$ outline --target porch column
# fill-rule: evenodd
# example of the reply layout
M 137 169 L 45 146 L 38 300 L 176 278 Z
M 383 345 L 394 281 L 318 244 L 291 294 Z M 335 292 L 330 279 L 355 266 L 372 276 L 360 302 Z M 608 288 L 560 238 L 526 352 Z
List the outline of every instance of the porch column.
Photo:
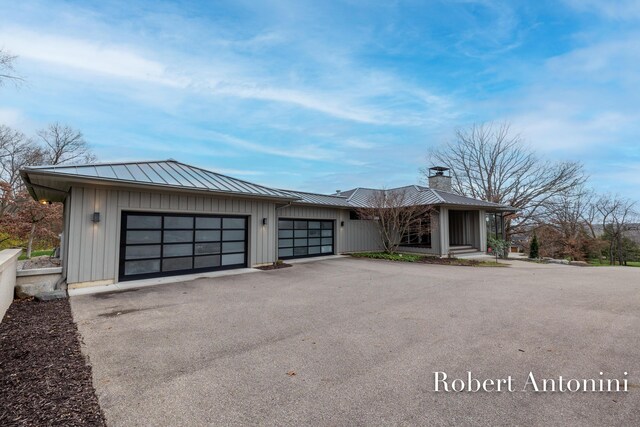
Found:
M 440 207 L 439 224 L 439 251 L 441 256 L 445 256 L 448 255 L 449 249 L 449 212 L 448 208 L 444 207 Z
M 486 211 L 480 209 L 479 214 L 479 224 L 478 222 L 479 230 L 479 245 L 478 250 L 482 252 L 486 252 L 487 248 L 487 236 L 486 215 Z

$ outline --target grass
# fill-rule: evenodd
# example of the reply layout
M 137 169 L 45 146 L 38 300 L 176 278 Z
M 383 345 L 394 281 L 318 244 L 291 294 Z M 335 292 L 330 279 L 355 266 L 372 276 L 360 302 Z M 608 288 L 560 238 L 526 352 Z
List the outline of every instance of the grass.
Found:
M 355 253 L 351 254 L 351 256 L 359 258 L 382 259 L 391 261 L 412 262 L 416 262 L 421 260 L 426 257 L 422 256 L 424 255 L 394 253 L 394 254 L 383 252 L 367 252 L 363 253 Z
M 482 267 L 507 267 L 509 264 L 501 263 L 497 263 L 494 261 L 483 261 L 472 259 L 448 258 L 441 258 L 433 256 L 416 254 L 398 253 L 391 254 L 384 252 L 366 252 L 362 253 L 354 253 L 350 255 L 357 258 L 379 259 L 383 260 L 405 262 L 415 262 L 429 264 Z
M 32 251 L 31 255 L 32 259 L 33 257 L 44 256 L 50 256 L 52 255 L 54 251 L 53 249 L 48 249 L 50 250 L 40 250 Z M 23 253 L 19 256 L 18 260 L 26 260 L 27 258 L 26 253 L 24 250 Z
M 597 266 L 611 266 L 609 262 L 609 260 L 596 259 L 592 259 L 588 261 L 590 265 Z M 640 267 L 640 262 L 638 261 L 628 261 L 626 266 L 635 267 Z M 619 266 L 619 263 L 616 263 L 615 266 Z

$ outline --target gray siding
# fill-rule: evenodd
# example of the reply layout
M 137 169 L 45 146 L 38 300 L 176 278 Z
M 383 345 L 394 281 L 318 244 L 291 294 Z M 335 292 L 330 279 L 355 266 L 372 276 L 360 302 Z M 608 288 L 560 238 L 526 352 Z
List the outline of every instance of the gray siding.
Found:
M 339 231 L 340 243 L 340 252 L 378 251 L 382 250 L 382 246 L 377 226 L 375 222 L 370 220 L 348 220 L 348 210 L 346 214 L 345 226 Z
M 249 215 L 249 264 L 253 265 L 274 262 L 275 256 L 277 222 L 275 214 L 275 204 L 271 202 L 247 199 L 214 197 L 210 196 L 151 191 L 130 191 L 104 187 L 73 187 L 68 201 L 69 207 L 69 226 L 67 234 L 68 256 L 65 262 L 68 283 L 111 280 L 117 282 L 121 215 L 122 210 L 168 212 L 226 214 Z M 101 212 L 101 221 L 95 224 L 90 220 L 93 212 Z M 262 226 L 262 218 L 267 218 L 268 222 L 267 226 Z
M 329 219 L 338 220 L 341 216 L 341 209 L 310 206 L 293 205 L 280 208 L 277 209 L 277 214 L 279 218 L 292 218 L 315 219 Z

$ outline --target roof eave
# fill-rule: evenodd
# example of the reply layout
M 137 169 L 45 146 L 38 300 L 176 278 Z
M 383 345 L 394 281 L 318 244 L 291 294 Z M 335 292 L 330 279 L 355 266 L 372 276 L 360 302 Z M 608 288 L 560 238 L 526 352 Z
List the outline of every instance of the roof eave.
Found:
M 28 187 L 32 185 L 28 177 L 31 175 L 35 175 L 59 179 L 66 182 L 94 185 L 111 185 L 117 187 L 139 188 L 143 189 L 154 188 L 173 191 L 202 193 L 245 198 L 256 198 L 266 200 L 289 201 L 295 201 L 300 199 L 289 196 L 261 195 L 263 194 L 225 191 L 194 187 L 192 188 L 167 184 L 149 183 L 119 179 L 103 178 L 104 177 L 97 178 L 45 171 L 37 169 L 26 168 L 19 171 Z M 37 200 L 37 198 L 30 190 L 30 194 Z

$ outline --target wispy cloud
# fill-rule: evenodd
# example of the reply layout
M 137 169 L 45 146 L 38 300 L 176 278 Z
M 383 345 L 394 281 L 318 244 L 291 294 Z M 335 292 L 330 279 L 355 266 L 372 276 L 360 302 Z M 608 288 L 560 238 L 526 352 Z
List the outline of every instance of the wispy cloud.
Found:
M 188 79 L 169 74 L 166 66 L 159 62 L 148 59 L 126 46 L 118 46 L 105 44 L 50 34 L 44 34 L 13 27 L 0 32 L 0 39 L 21 57 L 32 60 L 85 71 L 96 74 L 150 82 L 169 86 L 184 87 L 188 85 Z
M 261 144 L 218 132 L 212 131 L 205 131 L 202 135 L 206 135 L 211 141 L 218 142 L 237 148 L 257 153 L 261 153 L 290 158 L 310 160 L 325 160 L 331 158 L 332 152 L 326 149 L 312 145 L 299 145 L 287 149 L 274 147 L 267 144 Z
M 636 0 L 565 0 L 570 6 L 582 12 L 595 13 L 610 19 L 623 20 L 634 20 L 640 18 L 640 3 Z
M 366 87 L 343 86 L 320 91 L 319 87 L 297 84 L 291 88 L 289 83 L 277 85 L 265 82 L 269 79 L 249 68 L 241 68 L 228 57 L 213 58 L 211 63 L 202 68 L 201 61 L 182 60 L 179 65 L 168 66 L 159 59 L 151 58 L 143 50 L 124 45 L 116 45 L 98 41 L 64 36 L 12 27 L 0 32 L 0 38 L 16 53 L 26 59 L 49 64 L 99 76 L 145 82 L 177 89 L 197 91 L 209 90 L 211 96 L 224 96 L 292 105 L 331 116 L 338 119 L 370 124 L 417 125 L 424 121 L 425 114 L 407 111 L 396 112 L 393 105 L 385 106 L 384 97 L 396 98 L 402 96 L 419 102 L 424 113 L 445 110 L 448 106 L 443 97 L 430 93 L 422 88 L 413 88 L 388 76 L 381 80 L 377 76 L 373 85 Z M 240 43 L 255 45 L 279 38 L 269 33 L 262 37 L 258 36 L 245 42 L 229 41 L 230 47 Z

